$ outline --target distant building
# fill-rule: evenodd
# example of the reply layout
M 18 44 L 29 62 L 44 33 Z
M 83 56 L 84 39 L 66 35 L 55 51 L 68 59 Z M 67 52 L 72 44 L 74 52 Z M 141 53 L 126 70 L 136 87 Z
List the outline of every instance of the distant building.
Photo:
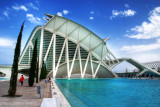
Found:
M 143 63 L 144 65 L 149 67 L 157 71 L 160 70 L 160 61 L 150 61 L 152 62 L 147 62 Z

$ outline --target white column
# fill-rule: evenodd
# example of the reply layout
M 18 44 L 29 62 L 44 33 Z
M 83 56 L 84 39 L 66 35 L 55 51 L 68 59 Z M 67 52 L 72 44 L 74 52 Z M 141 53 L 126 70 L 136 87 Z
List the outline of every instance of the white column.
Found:
M 98 65 L 94 75 L 93 74 L 93 78 L 95 78 L 99 69 L 99 68 L 101 64 L 101 60 Z
M 70 70 L 69 65 L 69 58 L 68 45 L 68 37 L 66 40 L 66 54 L 65 58 L 67 63 L 67 75 L 69 79 L 69 68 Z
M 76 46 L 76 48 L 72 62 L 71 67 L 69 73 L 69 78 L 70 78 L 74 64 L 76 55 L 77 53 L 78 46 L 79 44 Z
M 90 54 L 90 53 L 89 51 L 87 58 L 84 68 L 82 75 L 82 78 L 84 78 L 84 77 L 88 63 Z
M 80 67 L 81 79 L 82 77 L 82 67 L 81 56 L 80 49 L 80 45 L 78 48 L 78 54 Z
M 46 61 L 48 55 L 52 44 L 53 42 L 54 35 L 53 34 L 49 44 L 47 51 L 44 58 L 44 61 Z
M 56 33 L 54 33 L 53 36 L 54 36 L 53 45 L 53 63 L 52 68 L 53 74 L 53 78 L 56 78 L 54 77 L 55 75 L 55 64 L 56 52 Z
M 38 75 L 40 75 L 38 77 L 40 78 L 41 69 L 42 65 L 42 61 L 43 49 L 43 38 L 44 32 L 44 28 L 42 26 L 41 33 L 40 45 L 39 56 L 39 71 Z
M 54 75 L 54 77 L 56 77 L 57 71 L 62 57 L 65 45 L 65 43 L 66 39 L 65 39 L 63 44 L 59 58 L 57 63 Z
M 90 55 L 90 60 L 92 73 L 92 78 L 94 74 L 93 64 L 92 57 L 92 52 Z

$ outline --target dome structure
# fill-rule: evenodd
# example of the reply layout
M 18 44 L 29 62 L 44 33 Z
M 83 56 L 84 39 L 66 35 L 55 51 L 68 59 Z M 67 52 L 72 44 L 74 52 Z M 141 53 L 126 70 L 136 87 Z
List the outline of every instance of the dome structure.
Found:
M 36 26 L 31 33 L 31 34 L 21 55 L 19 62 L 19 66 L 24 67 L 29 67 L 32 57 L 33 52 L 33 48 L 35 44 L 35 40 L 38 39 L 37 50 L 38 48 L 39 68 L 39 73 L 42 65 L 43 60 L 46 65 L 48 75 L 54 78 L 70 78 L 75 75 L 79 75 L 79 78 L 84 78 L 84 77 L 89 75 L 93 78 L 111 78 L 118 77 L 106 63 L 106 59 L 111 61 L 115 60 L 119 61 L 116 58 L 107 47 L 106 44 L 107 39 L 102 39 L 94 33 L 83 26 L 66 18 L 54 15 L 46 14 L 49 18 L 45 18 L 48 22 L 43 26 Z

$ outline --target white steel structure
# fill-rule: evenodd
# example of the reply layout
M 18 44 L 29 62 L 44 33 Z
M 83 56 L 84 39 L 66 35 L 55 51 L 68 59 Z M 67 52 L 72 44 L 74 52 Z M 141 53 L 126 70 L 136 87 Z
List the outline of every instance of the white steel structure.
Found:
M 144 65 L 156 70 L 159 70 L 160 66 L 160 61 L 151 61 L 153 62 L 149 62 L 143 63 Z
M 31 34 L 21 55 L 19 62 L 19 66 L 28 67 L 30 66 L 30 63 L 32 56 L 34 44 L 36 39 L 38 39 L 38 43 L 37 48 L 38 48 L 39 66 L 39 73 L 42 65 L 43 60 L 45 62 L 47 69 L 49 73 L 48 75 L 53 77 L 54 78 L 71 78 L 73 74 L 74 75 L 76 74 L 80 75 L 80 78 L 84 78 L 87 75 L 91 75 L 92 78 L 110 78 L 117 77 L 117 76 L 114 72 L 113 74 L 111 67 L 108 66 L 105 61 L 109 59 L 109 62 L 113 60 L 117 60 L 118 61 L 116 58 L 107 47 L 106 44 L 107 39 L 104 40 L 86 28 L 81 25 L 70 20 L 59 16 L 46 14 L 49 18 L 45 19 L 49 21 L 43 26 L 38 26 L 33 30 Z
M 158 61 L 147 63 L 143 63 L 143 64 L 131 58 L 120 58 L 120 60 L 119 58 L 117 62 L 117 60 L 112 61 L 108 61 L 105 63 L 111 67 L 109 68 L 113 68 L 112 69 L 119 64 L 125 61 L 133 65 L 137 68 L 138 68 L 139 72 L 140 73 L 136 76 L 140 76 L 146 74 L 150 74 L 157 77 L 160 77 L 160 73 L 158 72 L 157 71 L 157 70 L 153 69 L 152 68 L 156 66 L 157 66 L 157 68 L 158 70 L 158 66 L 159 64 L 160 66 L 160 64 L 157 63 L 159 62 Z

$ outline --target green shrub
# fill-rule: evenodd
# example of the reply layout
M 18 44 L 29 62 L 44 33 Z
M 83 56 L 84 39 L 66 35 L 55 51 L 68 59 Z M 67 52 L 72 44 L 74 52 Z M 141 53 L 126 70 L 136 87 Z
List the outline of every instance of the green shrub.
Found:
M 40 80 L 45 79 L 47 75 L 47 71 L 46 66 L 43 60 L 42 68 L 41 69 Z

